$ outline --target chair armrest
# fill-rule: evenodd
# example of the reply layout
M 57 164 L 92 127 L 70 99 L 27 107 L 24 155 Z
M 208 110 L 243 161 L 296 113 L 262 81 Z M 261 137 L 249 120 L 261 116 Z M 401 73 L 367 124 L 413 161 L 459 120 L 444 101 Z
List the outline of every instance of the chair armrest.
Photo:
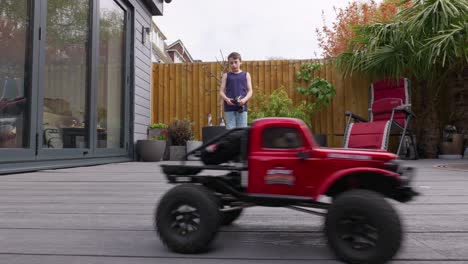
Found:
M 394 111 L 403 112 L 407 115 L 409 115 L 413 117 L 413 118 L 417 117 L 413 114 L 415 113 L 412 113 L 410 109 L 411 105 L 409 104 L 405 105 L 401 105 L 397 107 L 394 108 Z
M 367 120 L 349 111 L 346 111 L 345 114 L 345 116 L 349 116 L 354 119 L 361 122 L 368 122 Z

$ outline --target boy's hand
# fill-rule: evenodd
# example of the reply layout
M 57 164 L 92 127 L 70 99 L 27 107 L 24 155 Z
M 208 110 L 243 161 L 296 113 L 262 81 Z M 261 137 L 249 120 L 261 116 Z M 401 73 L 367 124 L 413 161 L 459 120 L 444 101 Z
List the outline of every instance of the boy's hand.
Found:
M 233 106 L 234 105 L 231 101 L 231 99 L 226 97 L 224 100 L 228 105 Z
M 242 106 L 247 102 L 243 99 L 242 99 L 240 100 L 239 101 L 239 105 Z

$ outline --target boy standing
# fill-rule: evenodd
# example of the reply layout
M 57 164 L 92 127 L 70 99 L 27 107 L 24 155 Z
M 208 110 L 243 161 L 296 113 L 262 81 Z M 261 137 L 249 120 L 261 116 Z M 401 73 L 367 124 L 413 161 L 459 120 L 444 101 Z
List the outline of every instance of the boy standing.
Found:
M 220 95 L 224 101 L 224 107 L 226 122 L 226 128 L 228 129 L 244 127 L 247 127 L 247 117 L 248 107 L 247 102 L 252 96 L 253 90 L 252 92 L 251 78 L 249 72 L 243 72 L 240 67 L 241 65 L 241 55 L 235 51 L 228 55 L 228 61 L 230 69 L 230 72 L 223 74 L 220 91 Z

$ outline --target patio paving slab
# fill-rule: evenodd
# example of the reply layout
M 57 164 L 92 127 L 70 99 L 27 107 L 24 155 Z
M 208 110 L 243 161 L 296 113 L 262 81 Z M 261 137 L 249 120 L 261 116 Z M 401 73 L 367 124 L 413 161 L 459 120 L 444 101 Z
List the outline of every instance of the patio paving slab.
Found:
M 153 212 L 156 202 L 172 185 L 167 184 L 159 169 L 159 163 L 139 163 L 135 162 L 58 170 L 53 170 L 0 176 L 0 264 L 33 264 L 119 263 L 226 263 L 230 264 L 259 263 L 338 263 L 329 250 L 322 232 L 323 222 L 321 218 L 282 208 L 257 207 L 248 209 L 235 225 L 223 228 L 213 246 L 213 250 L 203 254 L 193 255 L 181 255 L 170 252 L 162 245 L 153 229 Z M 468 187 L 468 173 L 434 166 L 448 162 L 437 160 L 421 160 L 406 162 L 418 168 L 414 184 L 423 195 L 408 204 L 393 203 L 401 215 L 406 231 L 404 245 L 392 263 L 468 263 Z

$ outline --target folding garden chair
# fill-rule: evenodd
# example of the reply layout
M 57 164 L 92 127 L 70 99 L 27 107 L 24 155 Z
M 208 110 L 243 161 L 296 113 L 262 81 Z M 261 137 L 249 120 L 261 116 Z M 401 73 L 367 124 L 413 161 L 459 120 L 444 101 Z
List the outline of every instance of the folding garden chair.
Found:
M 344 148 L 359 148 L 388 150 L 389 136 L 394 135 L 399 136 L 400 138 L 396 154 L 406 158 L 417 158 L 416 142 L 414 136 L 409 127 L 410 120 L 415 117 L 411 110 L 410 97 L 409 80 L 405 78 L 398 79 L 385 79 L 375 82 L 370 87 L 369 110 L 369 121 L 349 111 L 344 114 L 348 117 L 344 137 Z

